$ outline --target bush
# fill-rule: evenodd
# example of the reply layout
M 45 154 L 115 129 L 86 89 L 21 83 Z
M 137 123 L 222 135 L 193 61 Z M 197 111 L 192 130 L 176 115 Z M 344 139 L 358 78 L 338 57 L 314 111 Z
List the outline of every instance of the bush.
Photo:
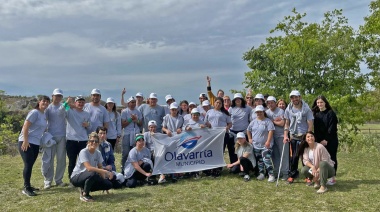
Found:
M 344 131 L 339 133 L 339 140 L 340 144 L 339 147 L 339 151 L 348 152 L 355 152 L 370 153 L 368 152 L 375 153 L 380 153 L 380 134 L 368 134 L 358 133 L 354 131 Z

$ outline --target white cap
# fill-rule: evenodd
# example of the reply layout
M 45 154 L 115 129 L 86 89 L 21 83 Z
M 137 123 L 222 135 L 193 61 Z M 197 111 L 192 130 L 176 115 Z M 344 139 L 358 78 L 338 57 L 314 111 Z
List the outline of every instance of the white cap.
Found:
M 143 94 L 140 92 L 138 92 L 138 94 L 137 92 L 135 96 L 138 97 L 143 97 Z
M 174 103 L 171 103 L 169 108 L 172 109 L 178 109 L 178 104 L 176 102 L 172 102 Z
M 199 97 L 206 97 L 206 94 L 204 93 L 200 93 Z
M 272 101 L 276 102 L 276 98 L 273 96 L 269 96 L 267 99 L 267 101 Z
M 155 93 L 151 93 L 149 96 L 149 98 L 153 98 L 157 99 L 157 94 Z
M 127 99 L 126 103 L 128 103 L 136 99 L 134 98 L 136 97 L 131 96 L 131 97 Z
M 115 101 L 112 97 L 108 97 L 110 98 L 107 98 L 106 103 L 115 103 Z
M 242 132 L 238 132 L 236 137 L 239 138 L 246 138 L 244 133 Z
M 210 104 L 211 103 L 207 100 L 206 100 L 202 102 L 202 106 L 209 106 Z
M 165 100 L 166 102 L 171 99 L 175 99 L 169 94 L 165 96 Z
M 234 94 L 234 96 L 233 100 L 236 100 L 234 99 L 239 98 L 243 99 L 243 97 L 241 93 L 238 93 Z
M 155 125 L 153 126 L 157 126 L 157 124 L 155 120 L 151 120 L 148 122 L 148 126 Z
M 95 88 L 91 91 L 91 95 L 96 94 L 102 95 L 101 94 L 101 93 L 99 89 Z
M 198 109 L 197 108 L 193 108 L 191 111 L 191 114 L 198 113 L 200 113 Z
M 293 92 L 292 90 L 289 96 L 289 97 L 294 96 L 301 96 L 300 92 L 296 90 L 293 90 Z
M 76 95 L 75 102 L 81 100 L 85 100 L 85 99 L 82 95 L 78 95 L 77 97 Z
M 117 173 L 116 176 L 116 180 L 120 183 L 122 184 L 125 180 L 124 175 L 120 173 Z
M 262 111 L 264 111 L 264 107 L 261 105 L 259 105 L 255 107 L 255 112 Z
M 190 101 L 189 106 L 191 105 L 195 105 L 196 107 L 196 103 L 192 102 L 191 103 Z
M 61 89 L 58 88 L 54 89 L 52 96 L 53 95 L 63 95 L 63 91 Z
M 256 94 L 255 98 L 253 99 L 263 99 L 264 100 L 265 99 L 263 95 L 264 94 Z

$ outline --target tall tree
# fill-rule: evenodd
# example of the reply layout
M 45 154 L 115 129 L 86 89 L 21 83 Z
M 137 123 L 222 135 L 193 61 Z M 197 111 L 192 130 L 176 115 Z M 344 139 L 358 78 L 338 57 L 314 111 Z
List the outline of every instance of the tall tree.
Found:
M 303 94 L 305 99 L 310 101 L 318 95 L 325 95 L 333 105 L 338 114 L 341 125 L 362 123 L 364 121 L 362 111 L 364 104 L 358 101 L 356 97 L 367 90 L 366 84 L 368 81 L 368 76 L 360 72 L 360 63 L 362 59 L 360 43 L 358 39 L 358 32 L 348 25 L 348 21 L 342 14 L 342 10 L 335 10 L 324 14 L 324 20 L 320 23 L 308 23 L 303 21 L 307 13 L 302 14 L 293 9 L 293 16 L 287 16 L 270 32 L 276 35 L 276 36 L 266 38 L 266 43 L 261 44 L 258 48 L 254 47 L 243 55 L 243 59 L 248 62 L 248 67 L 253 70 L 245 73 L 246 80 L 243 82 L 248 88 L 265 93 L 268 93 L 278 97 L 288 97 L 291 90 L 297 89 Z

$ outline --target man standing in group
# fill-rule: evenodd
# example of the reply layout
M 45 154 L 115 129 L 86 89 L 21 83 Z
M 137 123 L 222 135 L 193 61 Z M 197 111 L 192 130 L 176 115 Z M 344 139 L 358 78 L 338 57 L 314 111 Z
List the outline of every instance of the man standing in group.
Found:
M 145 104 L 141 105 L 138 109 L 141 113 L 143 117 L 143 124 L 144 132 L 148 132 L 149 131 L 148 127 L 148 123 L 151 119 L 152 120 L 156 121 L 157 125 L 157 132 L 162 132 L 162 126 L 163 118 L 165 115 L 165 108 L 157 104 L 158 101 L 156 93 L 151 93 L 148 100 L 148 104 Z
M 86 103 L 84 107 L 84 110 L 90 113 L 90 127 L 87 128 L 87 133 L 89 134 L 96 131 L 97 127 L 101 126 L 102 127 L 108 128 L 108 127 L 110 120 L 108 113 L 106 109 L 103 105 L 100 104 L 101 97 L 101 93 L 99 89 L 95 88 L 94 88 L 91 93 L 91 101 L 90 103 Z
M 165 100 L 167 104 L 165 105 L 163 105 L 163 106 L 165 110 L 165 114 L 170 114 L 170 107 L 171 103 L 175 102 L 175 100 L 172 96 L 172 95 L 169 94 L 165 96 Z
M 63 98 L 63 91 L 57 87 L 53 92 L 52 97 L 52 102 L 45 111 L 45 113 L 48 123 L 48 131 L 53 137 L 56 142 L 53 146 L 44 148 L 42 158 L 44 161 L 42 168 L 42 172 L 44 177 L 44 189 L 49 189 L 54 178 L 56 185 L 63 187 L 68 185 L 63 182 L 63 176 L 65 171 L 66 165 L 66 114 L 61 102 Z M 55 178 L 54 175 L 54 159 L 55 155 L 57 163 L 55 171 Z
M 290 168 L 288 176 L 288 183 L 293 183 L 294 179 L 299 176 L 298 167 L 298 162 L 299 158 L 297 155 L 299 145 L 304 134 L 308 131 L 312 131 L 313 127 L 313 114 L 307 103 L 302 100 L 301 96 L 299 91 L 295 90 L 290 93 L 290 99 L 291 101 L 287 108 L 286 108 L 284 116 L 285 120 L 284 134 L 284 138 L 283 143 L 290 142 L 291 155 L 290 160 Z

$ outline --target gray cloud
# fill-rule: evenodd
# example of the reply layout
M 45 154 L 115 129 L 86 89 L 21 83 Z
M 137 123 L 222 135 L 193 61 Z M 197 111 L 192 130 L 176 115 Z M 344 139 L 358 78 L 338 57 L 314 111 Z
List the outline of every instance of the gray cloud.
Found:
M 260 1 L 245 0 L 229 1 L 211 0 L 207 1 L 197 0 L 162 0 L 158 1 L 148 0 L 137 1 L 115 0 L 72 0 L 60 1 L 38 0 L 3 0 L 0 6 L 0 69 L 2 76 L 0 80 L 0 88 L 10 94 L 30 95 L 49 94 L 56 86 L 64 89 L 67 95 L 88 94 L 92 88 L 97 87 L 103 91 L 103 98 L 114 96 L 118 101 L 122 87 L 126 87 L 130 96 L 141 90 L 146 95 L 151 92 L 157 92 L 163 103 L 163 97 L 169 93 L 179 100 L 183 99 L 196 100 L 200 92 L 205 92 L 207 74 L 211 76 L 213 89 L 243 89 L 244 72 L 250 71 L 241 57 L 245 51 L 264 42 L 270 30 L 287 15 L 291 15 L 291 8 L 296 7 L 299 12 L 306 12 L 308 21 L 319 21 L 323 19 L 323 13 L 329 10 L 342 8 L 351 25 L 356 28 L 363 23 L 363 17 L 367 15 L 369 1 L 350 1 L 338 2 L 325 0 L 321 1 Z

